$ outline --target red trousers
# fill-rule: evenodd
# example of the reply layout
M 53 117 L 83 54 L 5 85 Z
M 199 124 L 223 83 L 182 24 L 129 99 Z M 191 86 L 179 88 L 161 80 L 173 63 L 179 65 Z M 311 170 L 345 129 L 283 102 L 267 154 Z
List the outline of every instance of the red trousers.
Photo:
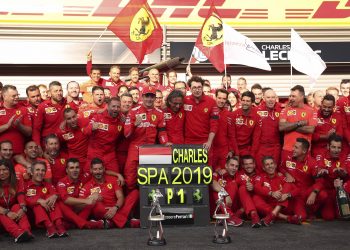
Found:
M 225 168 L 226 160 L 227 155 L 229 151 L 228 147 L 215 147 L 213 148 L 213 152 L 212 163 L 213 171 L 215 171 L 218 169 L 223 169 Z
M 34 214 L 35 220 L 35 224 L 38 226 L 43 223 L 46 222 L 53 222 L 57 220 L 58 219 L 62 219 L 63 217 L 62 213 L 58 204 L 57 203 L 53 211 L 47 211 L 40 205 L 35 205 L 29 208 L 33 209 L 32 210 Z
M 225 186 L 225 189 L 232 201 L 232 206 L 227 206 L 226 202 L 225 202 L 227 213 L 229 213 L 231 216 L 233 213 L 233 211 L 237 209 L 238 193 L 238 187 L 236 183 L 230 183 Z M 216 207 L 216 202 L 218 199 L 218 194 L 216 191 L 212 190 L 211 191 L 210 212 L 212 216 L 214 212 Z
M 271 197 L 265 197 L 258 195 L 254 194 L 252 199 L 259 214 L 261 214 L 265 216 L 271 213 L 276 206 L 279 205 L 283 207 L 288 207 L 288 200 L 287 200 L 283 202 L 279 202 L 275 199 Z
M 246 186 L 245 185 L 241 185 L 238 190 L 239 196 L 239 198 L 240 202 L 243 207 L 246 214 L 247 215 L 249 215 L 252 211 L 256 211 L 257 210 L 254 204 L 251 194 L 246 190 Z
M 290 203 L 290 208 L 294 213 L 295 214 L 301 216 L 304 221 L 307 217 L 307 209 L 311 213 L 315 213 L 320 207 L 324 205 L 326 201 L 328 196 L 327 194 L 328 193 L 323 190 L 318 193 L 314 204 L 310 206 L 307 205 L 306 202 L 309 196 L 313 190 L 314 188 L 312 187 L 308 187 L 310 188 L 300 188 L 300 195 L 297 196 L 292 199 Z
M 256 163 L 256 170 L 258 174 L 261 173 L 263 173 L 263 165 L 262 161 L 265 156 L 272 156 L 274 159 L 278 167 L 280 164 L 281 147 L 279 144 L 275 145 L 269 144 L 261 144 L 259 147 L 259 149 L 255 157 Z
M 133 190 L 127 195 L 125 199 L 124 204 L 116 213 L 112 219 L 113 223 L 119 228 L 123 228 L 125 225 L 128 219 L 130 213 L 136 205 L 139 199 L 139 194 L 138 190 Z M 95 218 L 99 220 L 99 219 L 103 219 L 107 211 L 106 207 L 110 207 L 105 205 L 105 204 L 101 202 L 97 202 L 94 207 L 92 211 Z
M 338 217 L 339 213 L 336 202 L 336 190 L 334 189 L 326 189 L 325 191 L 327 194 L 327 198 L 325 201 L 324 205 L 321 209 L 321 214 L 323 219 L 326 220 L 333 220 Z
M 128 152 L 126 151 L 117 151 L 116 154 L 119 167 L 119 169 L 120 173 L 124 173 L 124 171 L 126 163 L 128 156 Z
M 136 189 L 137 185 L 137 169 L 139 162 L 139 153 L 138 146 L 137 146 L 130 144 L 129 148 L 128 155 L 124 170 L 124 177 L 126 185 L 128 192 Z
M 27 214 L 24 214 L 21 219 L 20 218 L 17 222 L 11 219 L 6 215 L 0 215 L 0 224 L 5 230 L 7 232 L 13 237 L 16 238 L 20 235 L 25 231 L 31 232 L 31 229 L 30 224 L 26 215 Z M 10 210 L 17 213 L 20 209 L 20 205 L 16 204 L 12 206 Z
M 65 219 L 75 224 L 78 228 L 83 229 L 86 224 L 89 217 L 92 211 L 93 207 L 94 206 L 86 206 L 79 212 L 78 213 L 74 211 L 74 207 L 67 205 L 60 201 L 57 204 L 60 208 L 64 218 Z

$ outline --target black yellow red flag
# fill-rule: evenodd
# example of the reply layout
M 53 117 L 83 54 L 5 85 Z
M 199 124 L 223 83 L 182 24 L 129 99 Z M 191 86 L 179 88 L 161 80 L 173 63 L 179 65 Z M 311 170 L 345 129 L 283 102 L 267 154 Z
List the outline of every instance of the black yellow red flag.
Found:
M 149 54 L 161 47 L 163 40 L 163 32 L 159 23 L 147 2 L 147 0 L 131 0 L 117 15 L 111 23 L 109 24 L 108 29 L 112 31 L 115 35 L 121 39 L 126 46 L 130 49 L 137 59 L 140 64 L 143 61 L 145 54 Z

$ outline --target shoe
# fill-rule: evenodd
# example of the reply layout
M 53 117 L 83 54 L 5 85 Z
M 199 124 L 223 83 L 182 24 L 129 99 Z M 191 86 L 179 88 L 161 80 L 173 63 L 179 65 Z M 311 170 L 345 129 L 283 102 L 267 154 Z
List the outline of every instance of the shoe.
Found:
M 104 221 L 102 220 L 97 221 L 93 220 L 90 220 L 90 222 L 89 220 L 85 226 L 85 228 L 90 229 L 103 229 L 104 227 Z
M 271 213 L 265 217 L 261 220 L 262 225 L 266 226 L 267 227 L 271 225 L 271 223 L 272 225 L 276 217 L 273 213 Z
M 25 231 L 22 233 L 17 237 L 16 237 L 14 241 L 15 241 L 15 243 L 25 242 L 31 240 L 32 238 L 32 236 L 30 235 L 28 231 Z
M 60 225 L 56 225 L 57 231 L 59 237 L 68 237 L 69 235 L 63 225 L 64 224 L 58 224 Z
M 243 220 L 235 216 L 231 215 L 231 217 L 226 221 L 229 226 L 239 227 L 239 226 L 243 225 Z
M 106 229 L 110 229 L 111 227 L 111 221 L 107 219 L 102 220 L 104 221 L 104 227 L 102 228 Z
M 292 224 L 301 225 L 302 220 L 301 216 L 295 215 L 291 216 L 287 216 L 289 217 L 287 219 L 288 223 Z
M 49 238 L 55 238 L 59 237 L 59 236 L 56 229 L 52 224 L 51 226 L 47 227 L 47 231 L 46 236 Z
M 254 211 L 255 212 L 251 212 L 252 228 L 257 228 L 261 227 L 260 219 L 257 213 Z
M 140 219 L 135 218 L 131 218 L 133 219 L 130 219 L 130 228 L 140 228 Z

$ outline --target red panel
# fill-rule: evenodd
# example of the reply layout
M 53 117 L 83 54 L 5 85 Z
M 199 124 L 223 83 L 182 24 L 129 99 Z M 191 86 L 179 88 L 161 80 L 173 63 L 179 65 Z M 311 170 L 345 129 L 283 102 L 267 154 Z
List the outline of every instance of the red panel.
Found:
M 236 18 L 241 11 L 241 9 L 217 9 L 217 11 L 221 18 Z M 208 10 L 210 9 L 202 9 L 198 11 L 198 15 L 201 17 L 206 18 L 208 14 Z
M 197 6 L 197 5 L 199 2 L 199 0 L 182 0 L 184 1 L 178 0 L 154 0 L 152 4 L 152 6 L 158 5 L 163 6 Z M 153 11 L 153 8 L 152 9 Z
M 153 12 L 156 17 L 161 17 L 164 12 L 165 12 L 166 8 L 153 8 L 155 7 L 151 8 Z
M 94 13 L 93 16 L 113 16 L 113 17 L 117 15 L 117 13 L 122 9 L 118 7 L 121 1 L 122 0 L 103 0 Z
M 174 10 L 170 17 L 175 18 L 186 18 L 190 15 L 193 10 L 192 8 L 190 9 L 191 8 L 182 9 L 178 8 Z
M 215 4 L 214 2 L 215 7 L 220 6 L 222 6 L 224 4 L 226 0 L 214 0 Z M 207 0 L 204 4 L 203 6 L 211 6 L 212 0 Z M 234 0 L 230 0 L 228 1 L 232 1 Z
M 340 1 L 334 2 L 326 1 L 322 3 L 315 13 L 313 17 L 314 18 L 321 18 L 319 19 L 326 18 L 346 18 L 350 17 L 350 9 L 337 9 L 338 5 L 339 5 Z M 350 1 L 348 1 L 347 4 L 348 7 L 350 5 Z

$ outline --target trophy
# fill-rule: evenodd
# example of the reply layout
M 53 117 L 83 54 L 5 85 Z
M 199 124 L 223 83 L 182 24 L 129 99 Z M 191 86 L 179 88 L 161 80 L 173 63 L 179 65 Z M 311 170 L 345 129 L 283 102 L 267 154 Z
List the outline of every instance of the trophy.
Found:
M 163 233 L 162 221 L 166 219 L 165 218 L 162 212 L 159 202 L 159 198 L 163 197 L 163 196 L 159 190 L 160 189 L 156 189 L 156 190 L 152 197 L 151 210 L 149 214 L 148 220 L 150 221 L 148 245 L 153 246 L 159 246 L 166 245 L 166 242 Z M 153 224 L 155 224 L 154 226 L 153 228 Z
M 216 202 L 216 208 L 212 217 L 216 220 L 214 229 L 215 235 L 213 241 L 214 243 L 223 244 L 227 244 L 231 242 L 231 238 L 227 235 L 228 233 L 227 218 L 228 220 L 230 216 L 227 212 L 226 207 L 224 202 L 224 198 L 229 195 L 223 187 L 219 192 L 218 195 L 218 199 Z M 223 225 L 222 235 L 217 231 L 220 229 L 218 229 L 220 225 Z M 219 212 L 221 211 L 222 213 L 217 214 L 218 210 Z

